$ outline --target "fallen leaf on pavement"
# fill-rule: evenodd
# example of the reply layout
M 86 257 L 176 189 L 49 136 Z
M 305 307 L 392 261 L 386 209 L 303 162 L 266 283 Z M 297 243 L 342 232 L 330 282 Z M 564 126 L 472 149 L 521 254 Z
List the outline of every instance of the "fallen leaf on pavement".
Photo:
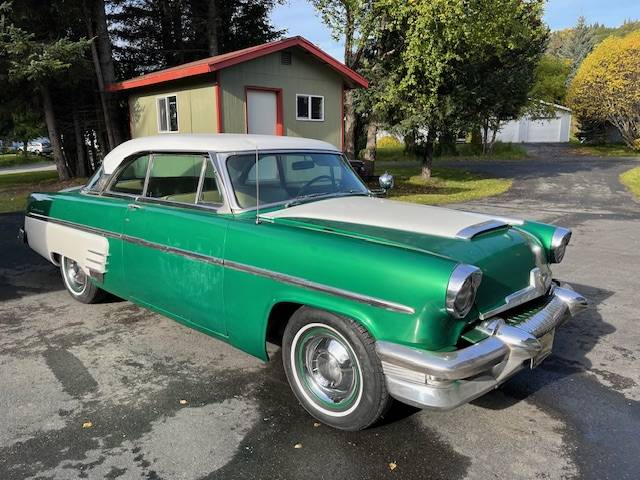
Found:
M 93 425 L 91 421 L 86 421 L 82 424 L 82 428 L 91 428 Z
M 395 462 L 391 462 L 390 464 L 389 462 L 389 466 L 388 464 L 390 470 L 393 471 L 396 467 L 397 469 L 397 464 Z
M 187 400 L 183 399 L 182 399 L 178 402 L 182 405 L 186 405 L 188 403 Z
M 296 449 L 300 449 L 304 447 L 303 446 L 302 443 L 298 443 L 294 445 L 295 450 Z

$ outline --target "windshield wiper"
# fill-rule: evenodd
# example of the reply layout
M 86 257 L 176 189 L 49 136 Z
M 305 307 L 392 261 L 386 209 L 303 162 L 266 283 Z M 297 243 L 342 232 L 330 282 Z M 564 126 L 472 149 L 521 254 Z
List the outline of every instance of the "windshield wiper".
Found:
M 344 192 L 316 193 L 299 196 L 284 204 L 285 208 L 303 203 L 307 200 L 320 197 L 335 197 L 353 195 L 362 195 L 369 196 L 366 192 L 355 190 L 349 190 L 351 191 Z
M 296 197 L 285 204 L 285 208 L 287 208 L 291 206 L 297 205 L 309 199 L 315 198 L 323 196 L 332 195 L 329 193 L 324 192 L 326 193 L 318 193 L 308 194 Z

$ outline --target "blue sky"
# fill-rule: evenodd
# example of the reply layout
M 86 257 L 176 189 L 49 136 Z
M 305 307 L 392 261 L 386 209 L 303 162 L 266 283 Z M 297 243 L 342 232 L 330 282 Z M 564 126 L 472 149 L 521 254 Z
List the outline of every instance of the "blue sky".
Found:
M 616 26 L 621 24 L 627 19 L 640 19 L 640 0 L 549 0 L 546 8 L 545 19 L 552 30 L 567 28 L 575 24 L 577 19 L 581 15 L 585 16 L 589 24 L 596 22 L 610 26 Z M 272 20 L 277 27 L 287 29 L 287 36 L 302 35 L 339 60 L 343 59 L 342 47 L 340 43 L 333 40 L 329 32 L 307 0 L 288 0 L 282 5 L 277 7 L 272 14 Z

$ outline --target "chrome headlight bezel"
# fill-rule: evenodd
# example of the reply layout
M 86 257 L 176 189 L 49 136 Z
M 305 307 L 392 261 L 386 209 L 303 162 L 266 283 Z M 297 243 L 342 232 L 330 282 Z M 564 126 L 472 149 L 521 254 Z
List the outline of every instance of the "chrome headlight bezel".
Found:
M 560 263 L 565 255 L 567 245 L 569 244 L 571 238 L 572 230 L 561 227 L 557 227 L 552 235 L 550 253 L 550 261 L 553 263 Z
M 482 272 L 479 268 L 472 265 L 464 264 L 459 264 L 453 271 L 448 282 L 446 296 L 446 311 L 455 318 L 461 319 L 467 316 L 474 304 L 477 291 L 482 279 Z M 464 300 L 464 304 L 460 305 L 460 300 Z M 462 297 L 467 294 L 466 298 Z

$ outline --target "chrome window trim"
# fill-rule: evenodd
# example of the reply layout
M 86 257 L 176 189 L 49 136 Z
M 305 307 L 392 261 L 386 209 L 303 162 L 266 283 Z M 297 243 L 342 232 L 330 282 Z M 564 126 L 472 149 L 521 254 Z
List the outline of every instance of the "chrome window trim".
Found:
M 40 214 L 30 212 L 26 215 L 44 221 L 59 224 L 91 233 L 102 235 L 108 238 L 114 238 L 166 252 L 183 256 L 208 263 L 259 276 L 270 278 L 274 280 L 303 288 L 320 292 L 395 312 L 406 314 L 415 314 L 415 309 L 409 306 L 354 292 L 311 281 L 306 279 L 225 259 L 165 245 L 145 240 L 141 238 L 118 233 L 98 228 L 85 226 L 74 222 L 58 219 Z
M 158 199 L 154 203 L 163 203 L 170 206 L 183 207 L 187 208 L 194 207 L 205 210 L 213 211 L 217 213 L 232 213 L 228 206 L 228 197 L 226 193 L 227 189 L 225 183 L 220 177 L 219 168 L 215 160 L 215 152 L 193 151 L 156 150 L 152 151 L 140 151 L 128 156 L 126 160 L 122 161 L 115 171 L 111 174 L 111 178 L 102 191 L 93 193 L 102 196 L 117 198 L 127 199 L 143 203 L 152 197 L 146 197 L 146 191 L 148 186 L 149 178 L 155 154 L 194 155 L 203 156 L 203 160 L 211 162 L 217 182 L 222 194 L 223 202 L 220 204 L 195 204 Z M 149 160 L 142 195 L 137 195 L 111 191 L 110 189 L 120 173 L 130 164 L 129 160 L 134 161 L 142 155 L 149 155 Z M 202 180 L 202 172 L 199 181 L 199 185 Z

